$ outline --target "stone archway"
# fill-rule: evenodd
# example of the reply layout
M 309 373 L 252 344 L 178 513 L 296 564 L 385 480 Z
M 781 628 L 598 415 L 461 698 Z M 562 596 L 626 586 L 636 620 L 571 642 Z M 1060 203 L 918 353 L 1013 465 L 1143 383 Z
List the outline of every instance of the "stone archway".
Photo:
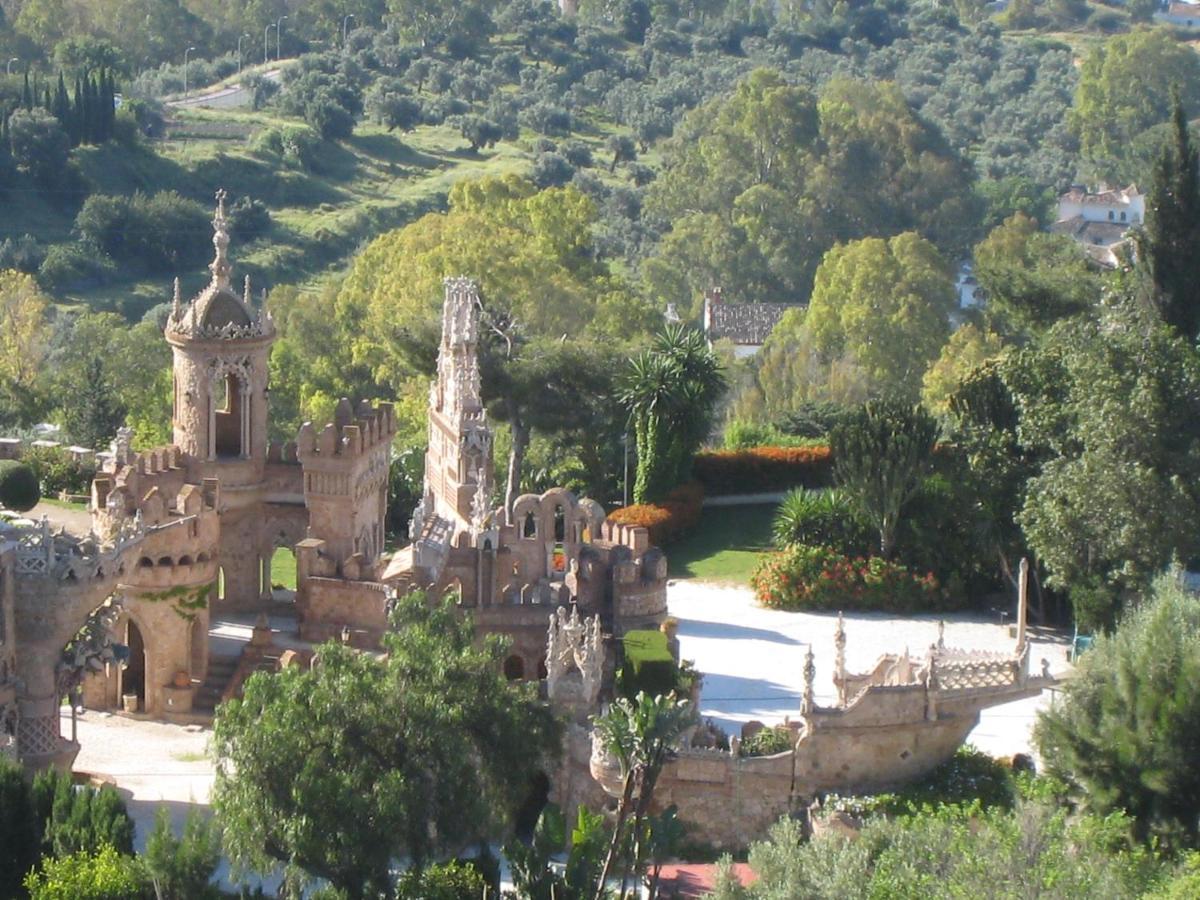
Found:
M 503 666 L 503 672 L 506 678 L 510 681 L 515 681 L 524 679 L 525 673 L 525 668 L 524 659 L 519 655 L 513 654 L 505 659 Z
M 120 678 L 120 693 L 127 712 L 145 711 L 147 695 L 147 674 L 150 669 L 147 658 L 148 650 L 142 631 L 132 618 L 128 618 L 126 626 L 125 645 L 128 649 L 129 656 Z M 136 704 L 133 709 L 128 709 L 128 697 L 136 697 Z

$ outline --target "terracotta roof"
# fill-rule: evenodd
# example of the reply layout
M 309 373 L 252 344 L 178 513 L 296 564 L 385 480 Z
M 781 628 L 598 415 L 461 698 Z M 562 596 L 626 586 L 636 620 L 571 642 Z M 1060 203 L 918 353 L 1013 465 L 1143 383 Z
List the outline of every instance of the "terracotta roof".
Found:
M 1131 184 L 1123 189 L 1104 189 L 1091 193 L 1079 186 L 1075 186 L 1060 197 L 1060 201 L 1078 202 L 1087 205 L 1127 205 L 1140 196 L 1136 184 Z
M 785 312 L 797 307 L 793 304 L 779 303 L 757 303 L 743 304 L 715 303 L 710 306 L 711 321 L 706 334 L 711 341 L 726 338 L 738 344 L 762 345 Z
M 678 864 L 663 866 L 660 873 L 659 890 L 660 896 L 673 896 L 679 898 L 700 898 L 710 893 L 715 885 L 717 866 L 713 864 Z M 757 878 L 747 863 L 734 863 L 733 872 L 742 886 L 750 886 Z

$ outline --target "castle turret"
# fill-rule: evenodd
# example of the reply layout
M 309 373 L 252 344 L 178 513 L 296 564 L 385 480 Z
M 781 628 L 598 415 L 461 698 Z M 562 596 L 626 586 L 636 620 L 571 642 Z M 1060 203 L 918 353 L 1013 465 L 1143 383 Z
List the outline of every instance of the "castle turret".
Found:
M 229 486 L 261 482 L 267 449 L 267 396 L 268 356 L 276 332 L 268 312 L 252 308 L 248 277 L 242 298 L 231 288 L 231 265 L 227 255 L 229 240 L 225 207 L 225 190 L 217 193 L 217 209 L 213 220 L 215 257 L 210 266 L 212 280 L 189 304 L 182 304 L 177 289 L 165 334 L 174 354 L 173 442 L 205 470 L 219 470 L 223 483 Z
M 448 278 L 445 282 L 445 300 L 436 380 L 431 389 L 429 420 L 429 441 L 425 469 L 424 514 L 433 514 L 453 524 L 455 533 L 471 530 L 479 524 L 485 503 L 480 497 L 489 497 L 492 485 L 492 437 L 481 398 L 478 358 L 478 296 L 475 284 L 466 278 Z

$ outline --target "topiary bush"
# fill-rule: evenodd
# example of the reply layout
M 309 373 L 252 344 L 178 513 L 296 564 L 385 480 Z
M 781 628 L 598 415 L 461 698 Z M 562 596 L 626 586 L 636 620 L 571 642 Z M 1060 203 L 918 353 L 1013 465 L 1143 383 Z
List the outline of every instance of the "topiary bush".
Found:
M 868 610 L 907 613 L 955 608 L 955 600 L 942 591 L 932 573 L 918 574 L 880 557 L 847 556 L 830 547 L 793 544 L 786 549 L 769 555 L 760 562 L 750 581 L 758 600 L 763 607 L 786 610 Z
M 0 505 L 14 512 L 25 512 L 35 507 L 41 498 L 41 492 L 37 477 L 32 468 L 23 462 L 12 460 L 1 460 L 0 465 Z
M 706 451 L 696 454 L 693 463 L 693 477 L 702 484 L 706 495 L 720 495 L 780 491 L 799 486 L 811 488 L 829 486 L 833 481 L 831 452 L 827 445 L 811 445 L 800 447 L 758 447 L 741 450 Z
M 739 747 L 739 755 L 743 757 L 751 757 L 768 756 L 791 750 L 795 743 L 796 738 L 791 729 L 781 726 L 777 726 L 763 729 L 742 741 Z

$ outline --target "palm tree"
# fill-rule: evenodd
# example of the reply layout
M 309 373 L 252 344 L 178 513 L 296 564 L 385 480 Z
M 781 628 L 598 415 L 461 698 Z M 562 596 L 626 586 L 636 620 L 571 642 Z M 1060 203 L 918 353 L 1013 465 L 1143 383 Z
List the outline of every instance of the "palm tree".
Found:
M 593 718 L 594 731 L 606 752 L 616 759 L 622 775 L 622 791 L 618 806 L 616 823 L 596 889 L 595 900 L 603 900 L 606 884 L 618 857 L 630 834 L 634 837 L 632 853 L 626 857 L 622 872 L 622 895 L 631 870 L 641 864 L 645 853 L 646 819 L 656 781 L 674 746 L 684 730 L 694 720 L 694 711 L 687 700 L 678 700 L 674 693 L 651 697 L 640 691 L 635 699 L 617 698 L 604 715 Z
M 726 383 L 720 362 L 708 347 L 701 332 L 682 325 L 670 325 L 656 337 L 651 348 L 633 359 L 620 387 L 618 401 L 629 410 L 637 441 L 638 469 L 633 499 L 639 503 L 655 500 L 676 484 L 687 479 L 693 455 L 709 434 L 715 410 Z
M 672 473 L 667 469 L 668 457 L 667 449 L 670 436 L 666 423 L 676 403 L 680 379 L 675 363 L 667 357 L 648 350 L 631 359 L 629 370 L 619 384 L 618 400 L 629 412 L 634 431 L 637 450 L 637 472 L 634 490 L 634 502 L 643 503 L 656 499 L 670 487 Z

